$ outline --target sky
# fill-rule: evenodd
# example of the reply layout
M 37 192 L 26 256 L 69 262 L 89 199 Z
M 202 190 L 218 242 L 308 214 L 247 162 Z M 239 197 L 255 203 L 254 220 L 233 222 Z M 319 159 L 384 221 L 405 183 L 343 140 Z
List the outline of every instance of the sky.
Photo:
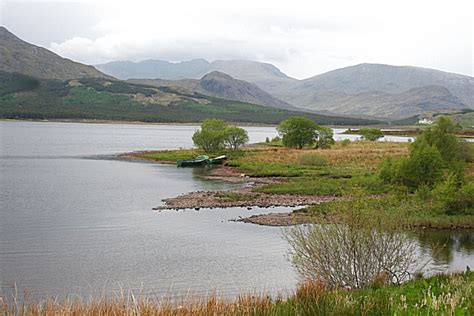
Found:
M 211 61 L 218 59 L 244 59 L 272 63 L 288 75 L 300 79 L 309 77 L 338 68 L 363 63 L 377 63 L 425 67 L 474 76 L 474 5 L 468 0 L 418 0 L 378 1 L 368 0 L 346 1 L 336 0 L 316 1 L 288 0 L 284 1 L 252 0 L 227 1 L 202 0 L 186 1 L 178 0 L 88 1 L 21 1 L 0 0 L 0 24 L 24 40 L 49 49 L 66 58 L 89 64 L 95 64 L 118 60 L 130 60 L 159 59 L 173 62 L 201 58 Z

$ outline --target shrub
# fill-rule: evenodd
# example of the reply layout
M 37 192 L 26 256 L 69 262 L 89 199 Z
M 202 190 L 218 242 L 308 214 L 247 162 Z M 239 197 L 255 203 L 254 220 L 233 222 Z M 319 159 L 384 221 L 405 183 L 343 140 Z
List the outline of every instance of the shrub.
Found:
M 317 153 L 311 152 L 307 152 L 309 153 L 304 153 L 298 156 L 297 160 L 298 164 L 306 166 L 324 166 L 328 164 L 329 163 L 327 158 Z
M 359 131 L 359 132 L 364 140 L 373 141 L 375 141 L 380 138 L 384 136 L 383 132 L 379 129 L 375 128 L 361 128 Z
M 469 182 L 462 184 L 458 182 L 456 175 L 450 174 L 445 181 L 439 184 L 434 190 L 434 196 L 441 202 L 446 213 L 450 215 L 465 214 L 474 214 L 474 182 Z
M 293 264 L 300 276 L 307 281 L 320 282 L 334 288 L 340 287 L 353 289 L 366 287 L 383 278 L 386 282 L 398 283 L 407 278 L 415 262 L 415 245 L 404 235 L 383 226 L 383 221 L 372 220 L 358 209 L 354 211 L 348 210 L 344 224 L 328 225 L 317 225 L 305 227 L 297 226 L 286 231 L 285 236 L 290 245 Z

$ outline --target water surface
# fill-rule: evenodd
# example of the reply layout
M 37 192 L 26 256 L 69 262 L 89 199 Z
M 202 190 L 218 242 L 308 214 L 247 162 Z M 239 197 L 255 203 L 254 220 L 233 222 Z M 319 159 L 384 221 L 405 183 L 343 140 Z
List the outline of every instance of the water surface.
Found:
M 28 289 L 33 297 L 59 296 L 70 294 L 88 295 L 99 291 L 108 293 L 125 289 L 141 290 L 148 294 L 179 296 L 194 294 L 207 294 L 215 290 L 219 295 L 232 296 L 242 293 L 267 291 L 272 293 L 291 291 L 295 286 L 297 278 L 287 258 L 287 244 L 281 237 L 281 229 L 234 222 L 228 220 L 259 213 L 289 211 L 285 208 L 248 210 L 240 208 L 176 212 L 157 212 L 151 211 L 162 199 L 197 190 L 223 190 L 236 185 L 204 180 L 192 169 L 142 162 L 121 161 L 113 158 L 119 153 L 140 150 L 185 148 L 191 146 L 191 136 L 198 126 L 11 122 L 0 122 L 1 141 L 0 146 L 0 284 L 5 294 L 16 285 L 20 289 Z M 432 266 L 443 271 L 447 269 L 462 269 L 473 260 L 473 238 L 470 232 L 445 235 L 441 238 L 454 240 Z M 252 143 L 276 136 L 276 129 L 269 127 L 247 128 Z M 420 240 L 421 248 L 431 257 L 429 241 L 441 237 L 430 237 L 429 233 Z

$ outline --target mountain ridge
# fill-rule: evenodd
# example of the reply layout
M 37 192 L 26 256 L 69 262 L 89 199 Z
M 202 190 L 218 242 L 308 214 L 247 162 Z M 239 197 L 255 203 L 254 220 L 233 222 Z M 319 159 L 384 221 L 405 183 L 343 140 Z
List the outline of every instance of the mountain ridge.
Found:
M 64 80 L 68 79 L 90 77 L 112 79 L 112 77 L 99 71 L 92 66 L 82 64 L 62 57 L 50 51 L 45 48 L 28 43 L 22 40 L 9 31 L 4 27 L 0 25 L 0 71 L 13 72 L 24 74 L 39 78 Z

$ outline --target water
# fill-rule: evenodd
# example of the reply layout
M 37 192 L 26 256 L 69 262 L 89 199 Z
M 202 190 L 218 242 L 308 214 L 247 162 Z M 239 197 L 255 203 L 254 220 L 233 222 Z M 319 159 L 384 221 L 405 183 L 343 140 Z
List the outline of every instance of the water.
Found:
M 9 293 L 15 285 L 20 289 L 28 289 L 32 297 L 40 298 L 70 294 L 87 295 L 99 292 L 115 292 L 124 289 L 140 290 L 148 294 L 180 297 L 192 294 L 205 295 L 215 290 L 218 295 L 231 297 L 240 293 L 257 292 L 284 293 L 294 289 L 297 278 L 287 258 L 287 244 L 281 237 L 281 229 L 233 222 L 228 219 L 270 211 L 256 208 L 249 210 L 240 208 L 177 212 L 173 211 L 157 213 L 151 210 L 164 198 L 176 196 L 190 191 L 226 189 L 236 185 L 205 180 L 193 169 L 179 169 L 174 166 L 116 160 L 115 154 L 139 150 L 168 149 L 192 146 L 191 136 L 198 126 L 0 122 L 1 143 L 0 148 L 0 286 L 4 293 Z M 468 238 L 458 238 L 452 232 L 442 238 L 456 238 L 451 247 L 433 266 L 439 269 L 463 269 L 473 258 L 473 238 L 467 231 Z M 270 127 L 247 128 L 252 143 L 276 136 L 275 129 Z M 427 241 L 421 249 L 429 255 L 430 245 Z M 288 208 L 274 208 L 271 212 L 286 212 Z

